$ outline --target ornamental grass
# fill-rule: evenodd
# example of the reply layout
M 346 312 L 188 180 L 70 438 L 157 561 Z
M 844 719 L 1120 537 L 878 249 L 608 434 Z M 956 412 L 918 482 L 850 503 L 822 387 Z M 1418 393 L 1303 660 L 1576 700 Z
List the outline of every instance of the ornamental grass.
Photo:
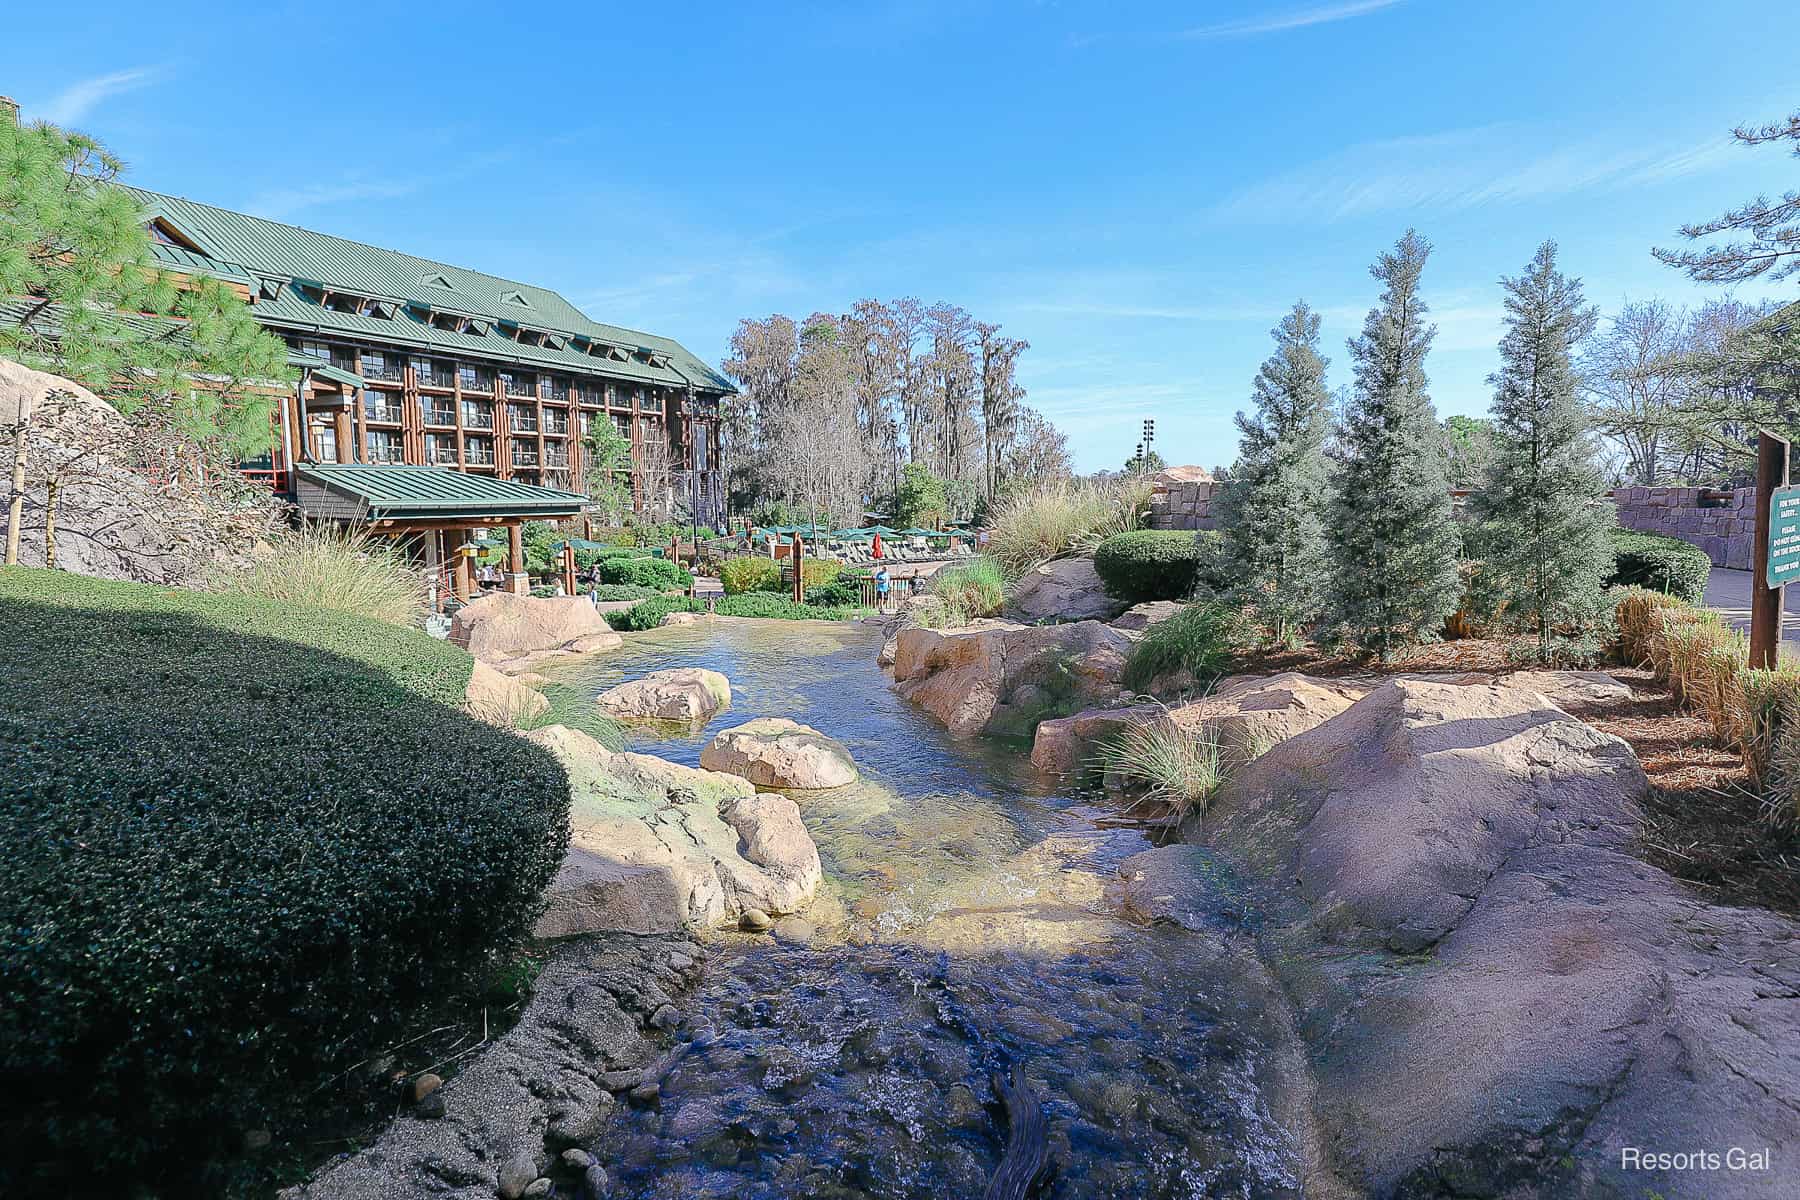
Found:
M 276 537 L 272 551 L 243 567 L 220 567 L 205 582 L 208 591 L 346 612 L 399 625 L 413 625 L 423 618 L 427 605 L 425 578 L 392 539 L 378 539 L 359 527 L 309 522 Z
M 1017 577 L 1046 562 L 1076 554 L 1091 553 L 1106 537 L 1144 527 L 1153 486 L 1147 477 L 1139 475 L 1104 482 L 1062 481 L 1040 483 L 1018 492 L 1000 504 L 992 516 L 987 550 L 1009 576 Z

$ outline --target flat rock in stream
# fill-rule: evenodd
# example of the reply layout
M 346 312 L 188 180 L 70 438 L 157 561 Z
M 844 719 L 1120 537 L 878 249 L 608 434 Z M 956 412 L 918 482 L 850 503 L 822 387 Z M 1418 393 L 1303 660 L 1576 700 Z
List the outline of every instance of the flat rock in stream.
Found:
M 1205 814 L 1205 841 L 1283 890 L 1261 933 L 1269 965 L 1282 977 L 1314 1054 L 1317 1110 L 1341 1173 L 1378 1195 L 1607 1196 L 1748 1200 L 1778 1195 L 1796 1167 L 1791 1159 L 1764 1171 L 1635 1171 L 1622 1166 L 1623 1148 L 1678 1152 L 1800 1146 L 1800 925 L 1765 911 L 1714 907 L 1634 855 L 1644 777 L 1628 745 L 1553 708 L 1539 690 L 1394 679 L 1334 718 L 1276 746 L 1227 783 Z

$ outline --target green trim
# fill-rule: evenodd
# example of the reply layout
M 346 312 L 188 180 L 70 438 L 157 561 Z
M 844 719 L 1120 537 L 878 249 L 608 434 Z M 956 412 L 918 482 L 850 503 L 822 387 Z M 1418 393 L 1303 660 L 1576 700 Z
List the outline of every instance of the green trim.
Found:
M 366 381 L 361 376 L 334 366 L 322 359 L 296 351 L 291 351 L 287 357 L 288 365 L 297 369 L 310 372 L 313 376 L 354 389 L 360 389 L 366 387 Z
M 564 516 L 579 513 L 589 500 L 584 495 L 433 466 L 332 464 L 301 465 L 296 472 L 300 482 L 314 484 L 365 507 L 369 519 L 522 516 Z

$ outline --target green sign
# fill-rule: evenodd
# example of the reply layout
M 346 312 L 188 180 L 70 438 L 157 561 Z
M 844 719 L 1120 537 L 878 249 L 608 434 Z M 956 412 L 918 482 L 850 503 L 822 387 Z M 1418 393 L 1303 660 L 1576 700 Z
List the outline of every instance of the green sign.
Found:
M 1769 587 L 1779 587 L 1800 581 L 1800 486 L 1784 486 L 1773 490 L 1770 500 L 1770 526 L 1766 578 Z

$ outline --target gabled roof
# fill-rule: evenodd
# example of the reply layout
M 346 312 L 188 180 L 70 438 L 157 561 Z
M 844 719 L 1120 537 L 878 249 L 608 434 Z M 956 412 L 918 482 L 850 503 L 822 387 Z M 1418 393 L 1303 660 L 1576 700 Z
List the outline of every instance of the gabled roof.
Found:
M 325 361 L 316 357 L 293 350 L 287 357 L 287 363 L 291 367 L 311 372 L 315 376 L 352 389 L 359 389 L 366 386 L 366 381 L 360 376 L 352 372 L 336 367 Z
M 466 344 L 440 343 L 424 334 L 430 344 L 545 365 L 714 392 L 736 391 L 731 382 L 672 339 L 595 322 L 554 291 L 160 193 L 130 187 L 138 200 L 205 251 L 231 278 L 274 277 L 370 297 L 385 297 L 480 317 L 495 323 L 486 336 Z M 499 331 L 497 324 L 522 322 L 534 328 L 668 358 L 668 366 L 549 350 L 550 360 L 541 360 L 532 352 L 541 348 L 518 345 Z M 336 319 L 367 320 L 312 303 L 288 287 L 277 300 L 255 305 L 259 318 L 385 337 L 398 322 L 376 321 L 374 329 L 342 325 Z
M 335 464 L 314 464 L 296 468 L 304 506 L 304 485 L 314 485 L 356 505 L 367 519 L 439 519 L 525 516 L 566 516 L 579 513 L 588 501 L 583 495 L 434 466 Z

